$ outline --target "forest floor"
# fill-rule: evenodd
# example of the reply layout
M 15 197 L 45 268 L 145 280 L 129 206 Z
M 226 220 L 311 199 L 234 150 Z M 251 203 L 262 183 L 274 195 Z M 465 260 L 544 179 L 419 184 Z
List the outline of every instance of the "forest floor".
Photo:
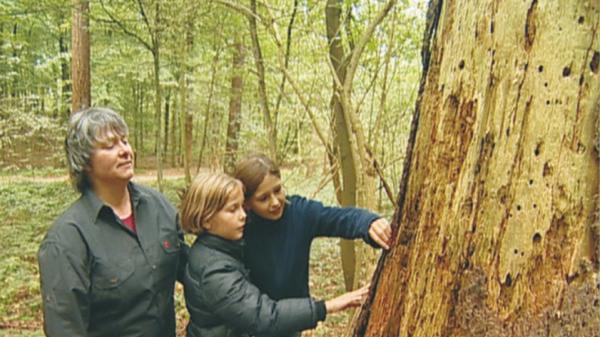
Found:
M 43 336 L 39 283 L 39 276 L 36 256 L 39 245 L 51 223 L 77 196 L 69 185 L 67 176 L 59 174 L 45 176 L 24 174 L 0 176 L 0 239 L 3 243 L 3 248 L 0 252 L 0 337 L 34 337 Z M 311 276 L 310 286 L 312 295 L 317 298 L 330 298 L 343 292 L 344 285 L 339 254 L 338 239 L 316 239 L 312 247 L 310 264 Z M 287 189 L 306 196 L 315 196 L 326 203 L 333 203 L 333 192 L 319 188 L 319 177 L 309 178 L 297 172 L 285 172 Z M 315 329 L 303 333 L 303 337 L 340 336 L 344 334 L 351 316 L 351 311 L 332 315 Z M 177 204 L 177 191 L 183 187 L 183 172 L 179 170 L 164 170 L 165 188 L 164 193 L 173 204 Z M 187 318 L 182 289 L 178 283 L 176 294 L 178 336 L 183 336 Z M 151 186 L 156 184 L 156 172 L 137 170 L 135 180 Z M 190 243 L 194 237 L 186 237 Z

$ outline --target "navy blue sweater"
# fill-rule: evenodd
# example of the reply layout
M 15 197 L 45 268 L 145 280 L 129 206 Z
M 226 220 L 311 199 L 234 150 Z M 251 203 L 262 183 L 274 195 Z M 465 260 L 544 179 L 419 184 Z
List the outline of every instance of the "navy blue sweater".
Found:
M 273 299 L 309 297 L 308 275 L 310 248 L 313 239 L 320 236 L 339 237 L 350 239 L 361 238 L 374 247 L 378 246 L 369 237 L 368 230 L 371 223 L 380 217 L 363 209 L 355 208 L 326 207 L 322 203 L 299 196 L 289 196 L 281 219 L 274 221 L 268 220 L 251 213 L 246 224 L 244 236 L 245 240 L 244 258 L 252 280 L 255 285 Z

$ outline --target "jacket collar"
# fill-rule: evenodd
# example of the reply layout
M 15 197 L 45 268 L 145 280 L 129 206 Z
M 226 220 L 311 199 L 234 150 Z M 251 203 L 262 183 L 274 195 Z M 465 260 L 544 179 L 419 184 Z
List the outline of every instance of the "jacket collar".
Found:
M 110 209 L 110 207 L 103 202 L 96 194 L 93 189 L 89 188 L 82 193 L 81 198 L 89 213 L 92 219 L 95 221 L 98 219 L 103 208 L 107 208 Z M 139 186 L 129 181 L 128 188 L 130 193 L 130 197 L 132 201 L 132 206 L 135 210 L 142 199 L 146 196 L 145 192 L 139 188 Z
M 224 239 L 218 236 L 205 232 L 197 238 L 197 242 L 202 244 L 212 249 L 218 250 L 235 258 L 241 260 L 243 256 L 244 240 L 242 239 L 234 241 Z

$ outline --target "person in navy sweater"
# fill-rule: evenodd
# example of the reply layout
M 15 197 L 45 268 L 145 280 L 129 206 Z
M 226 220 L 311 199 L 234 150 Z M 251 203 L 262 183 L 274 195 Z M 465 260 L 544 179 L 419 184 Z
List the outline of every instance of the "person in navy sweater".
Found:
M 372 246 L 388 249 L 391 236 L 391 229 L 388 221 L 375 214 L 363 209 L 351 207 L 328 207 L 317 201 L 295 195 L 287 197 L 283 188 L 279 168 L 271 159 L 261 154 L 248 156 L 236 165 L 234 176 L 245 185 L 245 205 L 248 215 L 244 235 L 245 239 L 244 260 L 250 271 L 250 277 L 255 285 L 274 299 L 305 297 L 310 296 L 308 283 L 309 275 L 309 259 L 312 240 L 317 237 L 340 237 L 350 239 L 360 238 Z

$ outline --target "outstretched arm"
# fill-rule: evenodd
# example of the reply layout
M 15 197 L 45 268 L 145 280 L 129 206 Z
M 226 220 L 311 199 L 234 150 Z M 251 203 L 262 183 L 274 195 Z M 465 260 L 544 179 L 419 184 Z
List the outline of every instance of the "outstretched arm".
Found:
M 380 218 L 379 215 L 369 212 L 368 210 L 354 207 L 346 207 L 324 206 L 321 202 L 296 196 L 293 200 L 296 208 L 296 213 L 303 217 L 302 222 L 311 228 L 311 237 L 318 237 L 324 236 L 329 237 L 339 237 L 349 239 L 361 238 L 371 245 L 376 246 L 376 243 L 370 239 L 368 232 L 370 224 Z
M 198 282 L 191 282 L 185 286 L 194 286 L 198 287 L 195 292 L 201 296 L 201 302 L 223 320 L 225 324 L 236 329 L 236 330 L 258 335 L 285 334 L 291 332 L 314 328 L 318 322 L 324 319 L 326 314 L 325 304 L 309 298 L 302 298 L 284 299 L 277 301 L 271 299 L 250 282 L 239 268 L 233 265 L 217 265 L 206 268 L 199 277 Z M 195 278 L 191 273 L 191 278 Z
M 275 301 L 264 294 L 247 279 L 244 274 L 232 266 L 221 266 L 204 271 L 202 281 L 195 284 L 203 290 L 202 294 L 203 300 L 226 324 L 240 331 L 261 335 L 266 334 L 278 334 L 314 328 L 318 321 L 324 320 L 327 313 L 333 313 L 361 305 L 368 294 L 369 286 L 352 291 L 327 301 L 317 301 L 311 298 L 292 298 Z
M 380 247 L 384 249 L 389 249 L 391 238 L 391 228 L 389 222 L 385 219 L 376 214 L 364 209 L 353 207 L 335 207 L 325 206 L 320 202 L 300 197 L 296 197 L 295 201 L 300 213 L 305 214 L 308 223 L 312 229 L 312 237 L 322 236 L 339 237 L 350 239 L 361 238 L 367 243 L 375 247 Z

